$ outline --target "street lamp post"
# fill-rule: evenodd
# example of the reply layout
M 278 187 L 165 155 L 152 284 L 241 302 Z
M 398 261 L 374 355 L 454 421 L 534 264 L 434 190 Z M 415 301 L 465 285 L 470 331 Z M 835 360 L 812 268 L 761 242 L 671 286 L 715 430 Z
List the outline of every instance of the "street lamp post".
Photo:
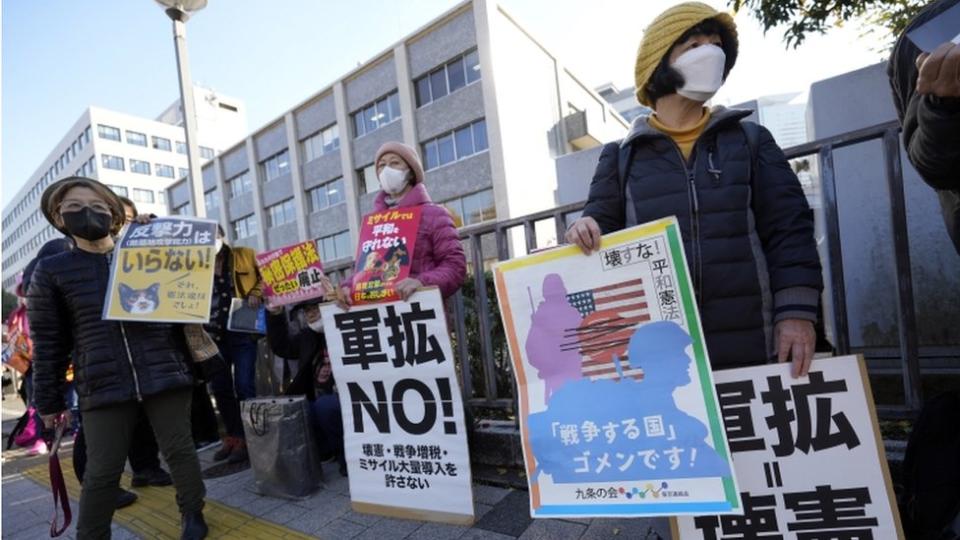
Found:
M 189 173 L 188 180 L 194 212 L 197 217 L 205 217 L 206 213 L 202 175 L 197 138 L 196 112 L 193 88 L 186 45 L 186 22 L 192 13 L 204 8 L 207 4 L 207 0 L 155 0 L 164 7 L 173 24 L 173 31 L 185 132 Z

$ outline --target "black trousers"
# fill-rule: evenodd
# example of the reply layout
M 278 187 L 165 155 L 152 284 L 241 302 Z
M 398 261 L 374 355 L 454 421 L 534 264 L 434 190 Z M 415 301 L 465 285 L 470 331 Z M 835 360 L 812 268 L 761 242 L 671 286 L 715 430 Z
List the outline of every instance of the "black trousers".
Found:
M 128 460 L 134 473 L 160 468 L 159 449 L 152 427 L 142 405 L 139 410 L 129 449 L 127 454 Z M 87 460 L 87 449 L 82 420 L 76 437 L 73 452 L 73 462 L 74 470 L 78 479 L 82 484 Z
M 197 384 L 194 386 L 191 413 L 191 421 L 193 438 L 195 442 L 210 442 L 220 440 L 218 425 L 216 415 L 207 388 L 207 384 Z

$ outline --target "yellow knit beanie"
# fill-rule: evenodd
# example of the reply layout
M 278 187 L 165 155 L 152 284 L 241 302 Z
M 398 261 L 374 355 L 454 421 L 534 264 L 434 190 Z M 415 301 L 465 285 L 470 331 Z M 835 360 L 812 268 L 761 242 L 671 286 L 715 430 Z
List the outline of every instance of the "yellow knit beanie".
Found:
M 635 66 L 636 97 L 642 105 L 653 106 L 646 93 L 645 87 L 662 59 L 669 51 L 672 45 L 688 30 L 705 20 L 715 18 L 731 32 L 735 41 L 737 40 L 737 31 L 735 22 L 730 14 L 718 11 L 709 5 L 699 2 L 686 2 L 667 9 L 651 22 L 644 32 L 638 51 Z

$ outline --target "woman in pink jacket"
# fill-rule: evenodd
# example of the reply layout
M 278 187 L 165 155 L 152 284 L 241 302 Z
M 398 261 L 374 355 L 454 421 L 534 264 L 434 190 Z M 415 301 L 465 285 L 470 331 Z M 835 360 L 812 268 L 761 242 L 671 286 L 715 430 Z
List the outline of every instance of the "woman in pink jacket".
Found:
M 375 211 L 418 206 L 423 208 L 409 276 L 396 284 L 396 289 L 403 300 L 407 300 L 420 287 L 438 286 L 444 298 L 452 296 L 461 287 L 466 275 L 466 258 L 454 222 L 448 210 L 444 207 L 433 203 L 424 184 L 424 171 L 416 150 L 400 142 L 387 142 L 380 147 L 376 154 L 375 165 L 381 189 L 375 200 Z M 348 280 L 342 285 L 340 303 L 349 303 L 352 280 Z

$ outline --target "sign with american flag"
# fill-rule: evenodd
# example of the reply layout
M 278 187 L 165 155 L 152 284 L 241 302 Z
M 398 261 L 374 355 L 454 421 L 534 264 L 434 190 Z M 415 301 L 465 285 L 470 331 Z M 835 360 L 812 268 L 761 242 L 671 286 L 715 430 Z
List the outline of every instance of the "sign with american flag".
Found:
M 494 269 L 497 293 L 517 382 L 521 430 L 533 517 L 595 517 L 742 513 L 733 469 L 676 219 L 668 218 L 604 236 L 599 251 L 586 256 L 576 247 L 562 247 L 497 264 Z
M 639 278 L 578 292 L 567 295 L 567 301 L 584 317 L 579 326 L 568 333 L 564 350 L 577 349 L 582 357 L 582 375 L 591 379 L 632 377 L 639 380 L 642 376 L 642 369 L 628 367 L 627 345 L 634 328 L 640 323 L 651 320 L 644 289 L 643 280 Z

